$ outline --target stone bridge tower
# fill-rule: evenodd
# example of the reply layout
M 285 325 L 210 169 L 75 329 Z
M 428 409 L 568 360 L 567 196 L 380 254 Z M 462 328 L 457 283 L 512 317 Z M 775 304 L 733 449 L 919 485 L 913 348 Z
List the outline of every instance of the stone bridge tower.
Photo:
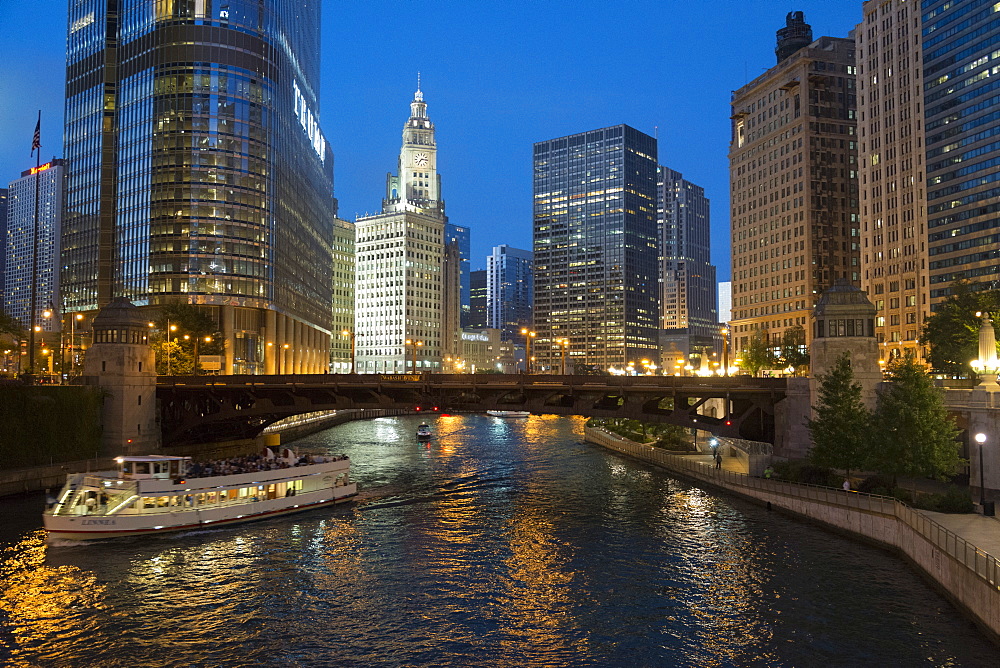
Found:
M 118 297 L 105 306 L 93 320 L 93 345 L 88 349 L 84 362 L 84 384 L 99 386 L 105 393 L 102 414 L 102 433 L 101 456 L 106 457 L 128 454 L 151 454 L 160 446 L 160 431 L 157 423 L 155 354 L 148 340 L 149 330 L 147 321 L 136 306 L 123 297 Z
M 874 329 L 876 309 L 864 292 L 844 279 L 838 279 L 835 284 L 822 293 L 813 310 L 813 335 L 810 351 L 811 393 L 814 405 L 817 399 L 817 377 L 828 372 L 840 356 L 846 352 L 850 355 L 851 365 L 855 381 L 862 386 L 862 397 L 868 408 L 874 408 L 878 384 L 882 381 L 878 347 Z

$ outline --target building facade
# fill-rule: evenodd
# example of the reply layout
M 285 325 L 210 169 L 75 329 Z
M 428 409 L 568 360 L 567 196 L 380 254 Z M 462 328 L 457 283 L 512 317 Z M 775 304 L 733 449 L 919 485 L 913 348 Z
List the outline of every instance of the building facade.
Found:
M 4 298 L 3 305 L 4 311 L 19 322 L 25 331 L 32 327 L 39 327 L 41 332 L 56 332 L 60 330 L 60 313 L 59 258 L 61 223 L 63 214 L 64 176 L 65 162 L 60 159 L 54 159 L 39 166 L 23 171 L 20 178 L 10 183 L 8 190 L 5 247 Z M 37 200 L 37 229 L 36 224 L 36 196 Z
M 669 330 L 685 330 L 694 345 L 711 346 L 718 328 L 718 319 L 716 269 L 710 259 L 710 202 L 705 196 L 703 188 L 685 180 L 680 172 L 659 166 L 657 182 L 657 203 L 660 252 L 660 299 L 662 328 Z
M 465 326 L 472 329 L 482 329 L 487 327 L 487 306 L 488 302 L 487 293 L 487 270 L 475 270 L 470 273 L 470 313 L 468 325 Z
M 1000 8 L 995 4 L 972 1 L 927 0 L 918 7 L 923 16 L 911 19 L 921 22 L 925 125 L 930 299 L 933 307 L 952 294 L 955 281 L 967 280 L 975 290 L 1000 288 L 1000 128 L 1000 79 Z
M 63 239 L 63 300 L 69 312 L 93 311 L 120 295 L 147 309 L 174 302 L 199 305 L 215 318 L 225 339 L 224 373 L 315 373 L 328 368 L 332 299 L 328 270 L 331 262 L 331 222 L 337 213 L 333 192 L 333 154 L 319 126 L 320 3 L 291 4 L 277 0 L 231 0 L 225 3 L 80 0 L 70 4 L 64 141 L 68 168 Z
M 787 15 L 785 28 L 779 32 L 778 64 L 732 94 L 732 136 L 729 155 L 730 171 L 732 265 L 732 304 L 731 341 L 734 352 L 745 348 L 756 329 L 765 331 L 774 346 L 790 328 L 803 328 L 808 343 L 811 332 L 809 321 L 816 298 L 839 277 L 860 285 L 860 238 L 858 214 L 855 61 L 854 39 L 822 37 L 814 41 L 800 11 Z
M 924 348 L 919 341 L 922 322 L 930 314 L 924 150 L 923 82 L 920 45 L 921 23 L 919 7 L 903 0 L 870 0 L 863 5 L 864 21 L 856 27 L 857 53 L 860 212 L 862 252 L 862 288 L 876 307 L 875 334 L 883 362 L 907 355 L 920 359 L 924 357 Z
M 457 246 L 452 243 L 452 271 L 446 265 L 445 211 L 437 165 L 437 150 L 434 125 L 429 119 L 422 92 L 418 89 L 410 106 L 410 116 L 404 126 L 397 173 L 387 175 L 386 193 L 380 214 L 357 218 L 355 323 L 356 347 L 356 368 L 359 373 L 421 373 L 442 371 L 443 354 L 455 345 L 457 332 L 446 331 L 446 323 L 458 322 Z M 446 274 L 456 283 L 451 287 L 445 286 Z
M 354 310 L 355 306 L 355 245 L 356 231 L 354 223 L 337 218 L 333 222 L 333 255 L 332 272 L 333 290 L 332 333 L 330 355 L 330 373 L 349 373 L 353 371 L 355 334 Z
M 456 245 L 459 257 L 459 301 L 461 326 L 465 327 L 470 316 L 471 276 L 471 237 L 469 228 L 448 222 L 445 230 L 446 244 Z
M 534 285 L 533 280 L 533 255 L 531 251 L 514 248 L 504 244 L 493 248 L 492 254 L 487 256 L 486 283 L 486 310 L 488 327 L 500 330 L 504 342 L 522 339 L 521 328 L 530 328 L 534 325 L 532 303 Z
M 562 355 L 560 340 L 567 339 L 571 366 L 588 365 L 603 369 L 614 367 L 622 370 L 629 362 L 657 355 L 659 324 L 656 198 L 657 140 L 624 124 L 533 144 L 534 166 L 533 245 L 535 262 L 534 327 L 538 334 L 532 345 L 533 371 L 558 371 Z

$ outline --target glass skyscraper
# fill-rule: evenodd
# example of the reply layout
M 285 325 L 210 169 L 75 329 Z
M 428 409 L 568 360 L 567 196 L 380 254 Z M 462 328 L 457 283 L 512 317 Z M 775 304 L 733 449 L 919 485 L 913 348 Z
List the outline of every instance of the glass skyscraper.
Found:
M 924 122 L 926 139 L 927 215 L 931 308 L 952 293 L 952 286 L 957 279 L 967 279 L 977 289 L 994 289 L 1000 286 L 1000 129 L 1000 80 L 996 76 L 1000 67 L 1000 9 L 997 4 L 968 0 L 925 0 L 920 6 L 922 25 Z
M 659 333 L 657 211 L 657 140 L 624 124 L 534 144 L 534 204 L 533 208 L 535 275 L 534 305 L 536 338 L 532 345 L 535 371 L 558 370 L 561 360 L 560 340 L 569 339 L 567 354 L 575 367 L 582 364 L 621 369 L 644 358 L 656 359 Z
M 63 248 L 63 298 L 68 311 L 93 310 L 122 295 L 143 307 L 179 302 L 203 305 L 216 318 L 227 341 L 224 372 L 251 373 L 318 372 L 327 369 L 331 314 L 331 238 L 336 206 L 333 196 L 333 155 L 318 124 L 320 2 L 313 0 L 120 0 L 117 4 L 93 0 L 72 0 L 69 10 L 65 145 L 68 171 Z
M 493 248 L 492 254 L 487 257 L 487 276 L 486 291 L 487 327 L 501 330 L 501 337 L 503 341 L 522 340 L 521 328 L 532 328 L 534 323 L 532 310 L 533 288 L 533 255 L 531 251 L 514 248 L 504 244 Z
M 4 249 L 5 261 L 3 307 L 6 313 L 17 320 L 25 330 L 37 326 L 44 332 L 59 331 L 59 238 L 63 209 L 64 163 L 63 159 L 54 159 L 41 165 L 23 171 L 20 178 L 9 184 L 8 211 Z M 36 224 L 36 195 L 37 199 L 37 229 Z M 34 299 L 34 316 L 31 306 Z

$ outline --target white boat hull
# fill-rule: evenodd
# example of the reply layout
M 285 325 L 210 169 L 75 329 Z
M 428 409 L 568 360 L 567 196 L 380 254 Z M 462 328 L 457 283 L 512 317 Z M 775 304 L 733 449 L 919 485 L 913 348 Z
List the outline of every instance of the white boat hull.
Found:
M 112 472 L 69 475 L 57 503 L 42 516 L 50 539 L 88 540 L 192 530 L 264 519 L 348 501 L 357 494 L 357 485 L 349 480 L 349 463 L 345 457 L 328 462 L 263 471 L 177 480 L 147 478 L 131 479 Z M 107 499 L 98 504 L 100 497 Z

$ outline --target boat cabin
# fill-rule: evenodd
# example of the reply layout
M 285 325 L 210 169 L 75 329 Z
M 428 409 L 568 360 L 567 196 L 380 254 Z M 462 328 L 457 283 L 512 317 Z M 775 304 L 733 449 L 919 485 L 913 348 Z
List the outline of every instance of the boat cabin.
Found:
M 118 465 L 118 478 L 137 480 L 142 479 L 178 479 L 186 475 L 190 457 L 168 456 L 152 456 L 126 456 L 115 458 Z

